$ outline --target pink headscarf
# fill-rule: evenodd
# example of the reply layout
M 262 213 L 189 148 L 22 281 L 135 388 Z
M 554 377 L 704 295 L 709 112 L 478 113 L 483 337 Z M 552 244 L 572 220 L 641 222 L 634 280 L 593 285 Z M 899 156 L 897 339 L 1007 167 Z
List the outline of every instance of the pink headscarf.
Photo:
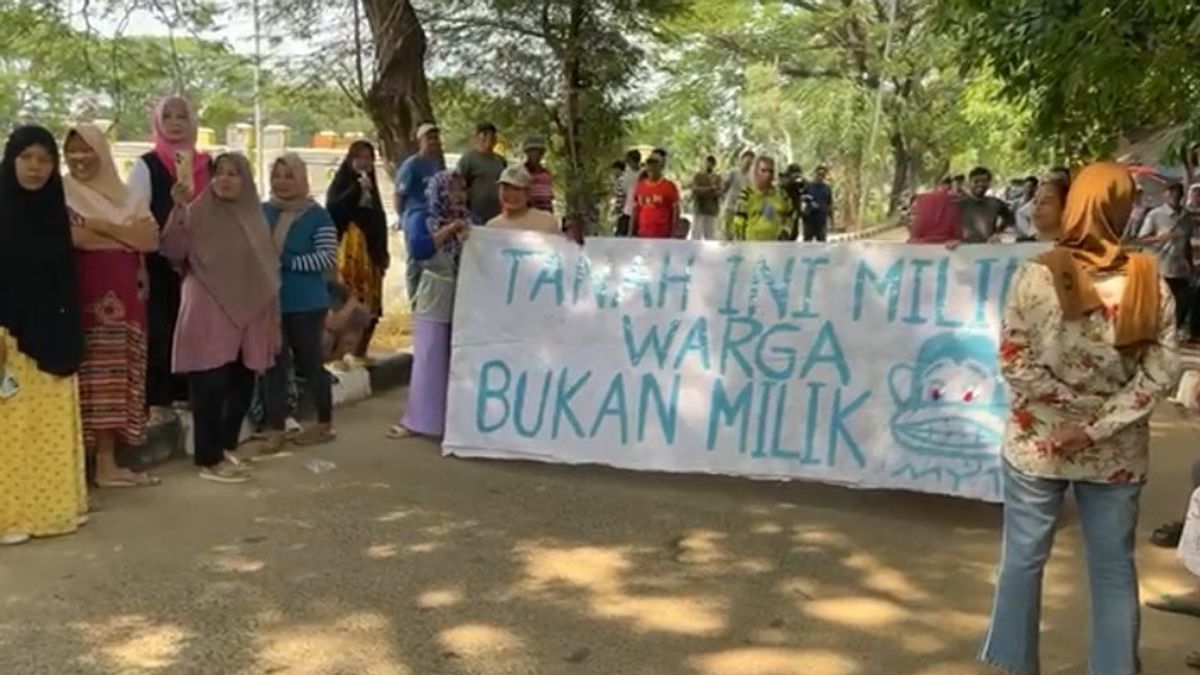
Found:
M 944 190 L 937 190 L 920 195 L 915 201 L 912 211 L 912 222 L 908 243 L 933 244 L 942 244 L 962 239 L 962 229 L 958 204 L 954 195 Z
M 193 169 L 193 194 L 198 195 L 207 187 L 210 178 L 209 171 L 210 158 L 207 154 L 196 150 L 196 144 L 198 136 L 199 122 L 193 107 L 187 99 L 178 95 L 164 97 L 155 107 L 151 123 L 155 153 L 172 177 L 177 180 L 175 156 L 177 152 L 193 153 L 192 163 Z M 173 103 L 179 103 L 186 109 L 189 120 L 188 133 L 182 141 L 173 142 L 168 140 L 163 130 L 162 120 L 166 107 Z

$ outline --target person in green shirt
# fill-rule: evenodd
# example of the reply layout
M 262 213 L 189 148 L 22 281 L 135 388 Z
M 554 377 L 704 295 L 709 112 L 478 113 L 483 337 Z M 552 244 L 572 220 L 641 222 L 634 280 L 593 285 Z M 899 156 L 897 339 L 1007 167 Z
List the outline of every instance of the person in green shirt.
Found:
M 778 241 L 790 238 L 788 226 L 792 205 L 786 194 L 775 185 L 775 162 L 771 157 L 759 156 L 754 165 L 751 183 L 742 190 L 738 199 L 734 221 L 734 230 L 735 240 L 748 241 Z

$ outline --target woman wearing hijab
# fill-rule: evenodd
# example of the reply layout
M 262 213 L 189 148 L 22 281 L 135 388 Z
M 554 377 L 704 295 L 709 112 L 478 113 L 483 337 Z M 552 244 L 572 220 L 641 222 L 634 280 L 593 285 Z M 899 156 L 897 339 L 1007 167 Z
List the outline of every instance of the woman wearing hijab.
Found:
M 337 267 L 340 280 L 360 302 L 370 310 L 372 321 L 353 355 L 365 359 L 376 326 L 382 314 L 382 287 L 384 275 L 390 264 L 386 216 L 383 208 L 375 170 L 375 149 L 369 142 L 360 140 L 351 145 L 327 192 L 326 205 L 336 226 L 339 240 Z
M 324 325 L 331 302 L 324 274 L 334 266 L 337 250 L 336 229 L 327 211 L 311 198 L 306 165 L 298 155 L 289 152 L 276 160 L 271 171 L 271 197 L 263 208 L 281 264 L 280 308 L 282 317 L 283 348 L 275 364 L 267 373 L 265 394 L 268 434 L 266 453 L 275 453 L 282 446 L 289 401 L 288 381 L 291 364 L 295 363 L 295 372 L 305 380 L 317 413 L 318 423 L 292 438 L 297 445 L 314 445 L 333 441 L 331 382 L 323 364 Z
M 162 234 L 161 250 L 165 256 L 183 270 L 180 314 L 176 328 L 173 358 L 174 372 L 188 374 L 194 425 L 195 462 L 203 479 L 229 483 L 245 482 L 250 477 L 232 453 L 238 446 L 241 427 L 253 397 L 255 373 L 262 373 L 272 366 L 281 343 L 279 303 L 280 261 L 266 222 L 248 161 L 239 154 L 222 154 L 215 160 L 212 183 L 192 202 L 187 185 L 178 182 L 173 190 L 177 206 Z
M 145 404 L 146 334 L 145 306 L 138 287 L 142 254 L 157 251 L 159 230 L 146 204 L 132 197 L 119 178 L 105 133 L 92 124 L 79 124 L 68 130 L 63 147 L 69 174 L 64 178 L 65 198 L 73 220 L 72 236 L 75 243 L 80 307 L 84 331 L 85 355 L 78 375 L 85 445 L 96 458 L 96 485 L 100 487 L 143 487 L 158 483 L 153 477 L 117 466 L 115 456 L 117 440 L 137 447 L 145 442 L 146 410 Z
M 20 127 L 8 139 L 0 166 L 0 439 L 0 545 L 19 544 L 31 538 L 66 534 L 76 530 L 87 510 L 83 446 L 76 375 L 83 359 L 84 345 L 77 292 L 74 254 L 55 138 L 44 128 Z
M 962 239 L 962 227 L 957 198 L 946 189 L 938 189 L 918 196 L 915 200 L 912 211 L 912 221 L 908 243 L 919 244 L 942 244 L 953 250 Z
M 1133 184 L 1128 172 L 1116 163 L 1100 163 L 1086 167 L 1070 187 L 1055 248 L 1028 262 L 1016 273 L 1003 316 L 999 366 L 1013 393 L 1003 448 L 1004 512 L 1003 548 L 993 614 L 980 659 L 1006 672 L 1031 675 L 1040 672 L 1038 643 L 1042 578 L 1066 492 L 1074 492 L 1086 547 L 1092 605 L 1090 671 L 1098 675 L 1132 675 L 1139 672 L 1138 638 L 1139 610 L 1134 544 L 1140 494 L 1148 473 L 1149 418 L 1155 406 L 1173 387 L 1179 369 L 1172 295 L 1159 279 L 1154 257 L 1122 251 L 1119 236 L 1132 208 Z
M 210 157 L 196 149 L 199 121 L 191 104 L 182 96 L 170 96 L 161 100 L 154 109 L 151 120 L 153 149 L 145 154 L 133 165 L 128 178 L 128 188 L 133 198 L 147 204 L 160 229 L 165 226 L 175 204 L 173 192 L 176 185 L 187 187 L 185 194 L 190 199 L 203 192 L 210 179 Z M 171 405 L 188 400 L 187 384 L 184 378 L 172 374 L 172 347 L 180 303 L 181 276 L 160 253 L 151 253 L 146 256 L 146 271 L 149 290 L 147 303 L 148 355 L 146 402 L 151 408 L 152 420 L 159 421 L 171 414 Z
M 401 421 L 388 432 L 392 438 L 402 438 L 416 434 L 440 438 L 444 431 L 450 355 L 450 326 L 461 245 L 474 219 L 469 207 L 466 177 L 457 170 L 444 170 L 432 178 L 427 189 L 429 210 L 424 231 L 406 232 L 409 253 L 421 264 L 422 271 L 414 301 L 413 326 L 413 370 L 408 398 Z

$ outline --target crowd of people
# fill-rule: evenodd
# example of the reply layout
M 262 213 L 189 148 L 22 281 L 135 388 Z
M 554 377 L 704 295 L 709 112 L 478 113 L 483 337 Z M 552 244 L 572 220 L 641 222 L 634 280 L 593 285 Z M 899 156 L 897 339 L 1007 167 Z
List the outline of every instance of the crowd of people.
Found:
M 335 440 L 329 362 L 345 356 L 364 358 L 383 309 L 381 286 L 390 264 L 387 222 L 372 144 L 352 143 L 321 205 L 311 198 L 307 167 L 297 155 L 285 154 L 270 165 L 269 195 L 261 197 L 248 159 L 233 152 L 210 157 L 196 148 L 198 120 L 187 100 L 169 96 L 153 112 L 154 148 L 141 157 L 125 184 L 119 178 L 105 133 L 90 124 L 73 125 L 60 143 L 43 127 L 23 126 L 9 136 L 0 165 L 0 423 L 5 442 L 0 471 L 0 545 L 69 533 L 88 519 L 86 457 L 92 458 L 91 484 L 99 488 L 150 487 L 160 479 L 119 465 L 115 447 L 143 443 L 149 420 L 189 407 L 198 476 L 218 483 L 244 483 L 253 476 L 248 461 L 278 456 L 287 443 L 314 445 Z M 1026 180 L 1015 204 L 990 195 L 992 175 L 982 167 L 914 199 L 909 241 L 951 247 L 991 242 L 1011 228 L 1019 239 L 1054 243 L 1019 269 L 1003 311 L 999 362 L 1011 391 L 1011 413 L 1003 444 L 1004 540 L 995 604 L 981 659 L 1010 673 L 1037 673 L 1042 576 L 1067 491 L 1079 502 L 1092 598 L 1091 672 L 1116 675 L 1139 673 L 1138 592 L 1134 545 L 1139 499 L 1148 474 L 1149 415 L 1174 386 L 1179 368 L 1177 342 L 1190 300 L 1192 218 L 1180 186 L 1171 186 L 1163 206 L 1139 209 L 1138 185 L 1120 164 L 1098 163 Z M 462 246 L 475 226 L 581 237 L 554 216 L 553 177 L 544 165 L 545 141 L 534 136 L 522 143 L 523 163 L 511 165 L 496 150 L 498 130 L 485 122 L 475 129 L 474 146 L 451 168 L 444 164 L 440 129 L 427 123 L 417 129 L 418 151 L 397 167 L 394 194 L 409 257 L 407 284 L 412 305 L 414 365 L 408 399 L 390 437 L 442 436 L 445 427 L 453 304 Z M 681 191 L 665 174 L 668 152 L 656 149 L 644 159 L 635 150 L 614 167 L 614 227 L 617 237 L 824 241 L 835 210 L 824 166 L 808 181 L 794 164 L 777 177 L 774 159 L 747 151 L 723 177 L 711 156 L 690 183 L 694 219 L 682 218 Z M 1187 568 L 1200 575 L 1200 494 L 1198 489 L 1182 522 L 1155 533 L 1156 543 L 1177 545 Z M 288 433 L 295 382 L 302 382 L 315 408 L 316 423 Z M 1200 615 L 1200 589 L 1151 602 L 1158 609 Z M 251 444 L 242 444 L 244 422 L 257 397 L 263 410 L 262 432 Z

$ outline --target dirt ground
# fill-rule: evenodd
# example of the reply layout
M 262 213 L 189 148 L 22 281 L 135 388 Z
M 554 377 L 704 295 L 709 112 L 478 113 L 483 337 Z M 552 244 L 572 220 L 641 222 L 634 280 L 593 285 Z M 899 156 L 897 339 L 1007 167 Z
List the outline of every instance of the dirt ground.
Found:
M 183 463 L 163 467 L 160 488 L 102 492 L 92 523 L 73 536 L 0 550 L 0 674 L 100 674 L 473 675 L 968 675 L 981 672 L 972 661 L 989 612 L 998 547 L 999 508 L 966 501 L 896 492 L 866 492 L 802 483 L 769 483 L 713 477 L 642 474 L 607 469 L 445 459 L 431 442 L 383 439 L 403 399 L 398 393 L 339 411 L 337 444 L 260 465 L 252 485 L 230 486 L 203 482 Z M 1087 605 L 1077 522 L 1068 516 L 1047 575 L 1044 654 L 1046 673 L 1083 675 Z M 1166 407 L 1155 424 L 1155 470 L 1144 504 L 1142 541 L 1155 524 L 1180 512 L 1187 494 L 1186 468 L 1196 453 L 1197 427 Z M 1197 644 L 1196 620 L 1147 612 L 1142 622 L 1146 674 L 1187 673 L 1180 658 Z M 1189 583 L 1170 552 L 1143 545 L 1140 551 L 1144 594 L 1160 593 Z M 338 467 L 317 475 L 304 465 L 312 457 L 332 461 Z

